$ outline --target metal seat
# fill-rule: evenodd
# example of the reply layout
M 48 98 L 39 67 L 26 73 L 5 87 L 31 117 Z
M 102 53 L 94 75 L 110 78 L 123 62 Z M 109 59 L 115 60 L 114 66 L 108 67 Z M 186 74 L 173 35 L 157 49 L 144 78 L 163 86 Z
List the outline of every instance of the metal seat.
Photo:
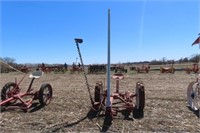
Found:
M 118 74 L 113 74 L 112 77 L 113 79 L 120 80 L 124 79 L 124 75 L 120 73 L 116 73 Z
M 29 78 L 40 78 L 43 74 L 43 72 L 41 71 L 33 71 L 35 72 L 31 72 L 33 73 L 29 75 Z

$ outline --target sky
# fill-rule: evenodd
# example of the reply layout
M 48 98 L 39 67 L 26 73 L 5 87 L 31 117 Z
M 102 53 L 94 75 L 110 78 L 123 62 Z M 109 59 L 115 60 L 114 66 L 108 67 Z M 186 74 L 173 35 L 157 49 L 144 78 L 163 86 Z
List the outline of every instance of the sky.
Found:
M 14 58 L 17 63 L 48 63 L 52 64 L 57 63 L 64 63 L 71 64 L 74 62 L 80 61 L 74 38 L 83 38 L 83 43 L 79 45 L 81 52 L 84 64 L 96 64 L 107 63 L 108 15 L 108 9 L 110 9 L 111 17 L 111 63 L 119 63 L 144 61 L 161 60 L 162 58 L 178 60 L 183 57 L 189 57 L 195 54 L 199 54 L 200 50 L 198 45 L 190 46 L 198 36 L 200 32 L 200 0 L 92 0 L 25 0 L 0 0 L 0 7 L 1 29 L 0 38 L 0 57 L 9 57 Z

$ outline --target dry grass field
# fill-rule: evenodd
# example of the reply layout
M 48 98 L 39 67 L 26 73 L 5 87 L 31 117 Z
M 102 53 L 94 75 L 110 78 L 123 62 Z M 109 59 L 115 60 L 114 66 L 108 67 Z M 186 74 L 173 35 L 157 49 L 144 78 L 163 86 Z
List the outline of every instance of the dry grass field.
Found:
M 103 126 L 104 118 L 102 115 L 90 119 L 87 115 L 91 107 L 90 101 L 83 74 L 69 74 L 68 72 L 64 74 L 57 74 L 53 73 L 49 74 L 45 74 L 40 79 L 36 79 L 33 88 L 38 91 L 42 83 L 50 83 L 53 87 L 53 98 L 50 104 L 42 108 L 39 106 L 38 101 L 35 101 L 35 106 L 29 109 L 26 113 L 20 110 L 7 110 L 0 113 L 0 129 L 1 133 L 20 132 L 24 133 L 31 132 L 31 133 L 38 132 L 44 133 L 53 132 L 101 132 Z M 115 117 L 111 125 L 107 128 L 107 132 L 181 132 L 200 132 L 200 120 L 196 114 L 187 107 L 187 96 L 186 98 L 187 87 L 190 82 L 195 81 L 195 75 L 187 74 L 183 71 L 179 71 L 174 74 L 162 74 L 158 71 L 151 71 L 147 74 L 138 74 L 134 72 L 127 73 L 124 80 L 120 81 L 120 91 L 128 90 L 134 92 L 135 92 L 135 85 L 137 81 L 142 81 L 145 86 L 145 102 L 144 117 L 141 119 L 133 119 L 131 113 L 128 119 L 124 117 L 124 115 L 120 113 Z M 1 89 L 6 82 L 14 81 L 16 77 L 19 81 L 23 75 L 18 73 L 12 72 L 14 73 L 2 73 L 0 79 L 0 87 Z M 101 81 L 106 82 L 106 74 L 89 74 L 88 78 L 91 88 L 94 88 L 96 81 Z M 20 86 L 25 91 L 30 81 L 27 74 L 27 76 Z M 115 85 L 115 81 L 111 80 L 111 87 L 114 91 Z

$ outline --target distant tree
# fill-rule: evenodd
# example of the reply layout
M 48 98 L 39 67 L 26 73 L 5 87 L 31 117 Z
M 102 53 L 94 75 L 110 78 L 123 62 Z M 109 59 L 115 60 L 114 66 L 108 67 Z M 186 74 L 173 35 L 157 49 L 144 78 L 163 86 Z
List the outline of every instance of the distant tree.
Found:
M 151 61 L 150 60 L 149 65 L 162 65 L 162 61 L 158 61 L 155 59 Z
M 163 57 L 161 60 L 163 64 L 166 64 L 167 59 L 165 58 L 167 57 Z
M 182 63 L 183 62 L 183 58 L 182 58 L 178 60 L 178 63 Z
M 196 55 L 192 55 L 189 60 L 189 61 L 194 62 L 198 62 L 199 60 L 199 54 L 194 54 Z
M 14 64 L 15 63 L 15 59 L 13 58 L 8 57 L 4 57 L 3 60 L 5 63 L 10 64 Z
M 186 56 L 183 60 L 183 62 L 188 62 L 189 61 L 187 57 Z

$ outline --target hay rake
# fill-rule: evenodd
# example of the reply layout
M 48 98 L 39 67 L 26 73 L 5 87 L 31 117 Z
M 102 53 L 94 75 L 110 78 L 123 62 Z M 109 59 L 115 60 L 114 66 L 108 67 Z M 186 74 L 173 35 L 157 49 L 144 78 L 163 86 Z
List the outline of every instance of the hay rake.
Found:
M 125 93 L 119 91 L 120 87 L 119 84 L 120 80 L 124 80 L 124 75 L 121 73 L 117 73 L 111 76 L 115 81 L 116 79 L 116 88 L 115 92 L 111 93 L 110 90 L 110 78 L 111 80 L 110 71 L 110 10 L 108 10 L 108 53 L 107 72 L 107 89 L 103 89 L 103 83 L 100 81 L 96 83 L 94 94 L 94 99 L 92 96 L 87 77 L 84 68 L 84 66 L 79 46 L 80 45 L 78 44 L 83 42 L 83 40 L 78 38 L 75 38 L 75 42 L 78 50 L 79 58 L 80 56 L 81 65 L 84 71 L 85 83 L 86 81 L 87 88 L 92 106 L 91 110 L 95 112 L 105 111 L 105 120 L 110 120 L 110 122 L 112 121 L 113 117 L 117 115 L 117 113 L 123 111 L 121 110 L 125 110 L 129 112 L 129 113 L 132 112 L 134 118 L 142 118 L 143 116 L 143 111 L 145 104 L 145 91 L 144 86 L 142 82 L 137 82 L 135 92 L 126 91 Z

